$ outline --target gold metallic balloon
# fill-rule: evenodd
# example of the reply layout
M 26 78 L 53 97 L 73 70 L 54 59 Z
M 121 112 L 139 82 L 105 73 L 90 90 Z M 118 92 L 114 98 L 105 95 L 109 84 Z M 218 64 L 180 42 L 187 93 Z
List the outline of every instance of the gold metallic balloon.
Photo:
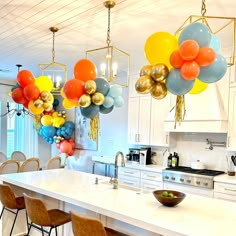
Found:
M 151 73 L 151 77 L 156 81 L 160 81 L 164 80 L 167 76 L 169 72 L 169 71 L 168 67 L 164 64 L 160 63 L 161 64 L 157 64 L 152 67 Z
M 38 99 L 34 101 L 33 104 L 36 108 L 39 108 L 43 106 L 43 101 L 40 99 Z
M 140 73 L 140 77 L 146 75 L 150 76 L 151 75 L 152 65 L 145 65 L 141 68 Z
M 156 82 L 154 86 L 152 87 L 151 92 L 150 91 L 152 97 L 156 99 L 163 99 L 167 94 L 167 89 L 165 84 L 164 83 Z
M 87 94 L 83 94 L 79 99 L 79 104 L 80 106 L 86 108 L 84 107 L 88 107 L 91 103 L 91 96 Z
M 150 92 L 152 87 L 155 83 L 153 79 L 149 76 L 145 75 L 146 76 L 141 76 L 137 81 L 135 85 L 136 90 L 137 92 L 142 94 L 146 94 Z
M 104 96 L 102 93 L 97 92 L 93 94 L 92 97 L 92 102 L 96 105 L 102 105 L 104 102 L 105 97 Z
M 47 91 L 42 91 L 40 95 L 41 99 L 45 102 L 49 101 L 50 99 L 50 93 Z
M 91 80 L 88 80 L 85 84 L 84 86 L 87 94 L 92 94 L 96 92 L 96 85 L 95 81 Z
M 43 105 L 44 110 L 47 111 L 51 111 L 53 107 L 52 103 L 48 102 L 44 102 Z

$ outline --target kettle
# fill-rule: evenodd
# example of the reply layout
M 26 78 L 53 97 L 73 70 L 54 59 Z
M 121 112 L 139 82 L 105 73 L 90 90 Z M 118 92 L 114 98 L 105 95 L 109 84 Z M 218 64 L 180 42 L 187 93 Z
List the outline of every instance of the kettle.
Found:
M 205 167 L 204 162 L 203 164 L 200 160 L 196 160 L 198 161 L 191 162 L 191 168 L 193 169 L 197 169 L 202 170 L 200 169 L 205 169 Z

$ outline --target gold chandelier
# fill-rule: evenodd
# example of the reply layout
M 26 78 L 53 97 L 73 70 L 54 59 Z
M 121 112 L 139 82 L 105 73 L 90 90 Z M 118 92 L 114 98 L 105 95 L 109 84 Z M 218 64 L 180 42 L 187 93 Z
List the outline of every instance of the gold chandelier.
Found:
M 53 88 L 51 92 L 57 94 L 59 94 L 61 89 L 64 85 L 67 79 L 67 70 L 66 65 L 61 63 L 55 62 L 55 51 L 54 47 L 55 41 L 55 33 L 58 32 L 59 29 L 56 27 L 50 27 L 49 30 L 53 33 L 52 58 L 52 62 L 46 63 L 41 63 L 38 65 L 39 69 L 39 74 L 47 76 L 52 80 L 53 84 Z
M 110 36 L 110 13 L 111 9 L 116 5 L 115 1 L 109 0 L 111 1 L 106 1 L 105 0 L 104 5 L 108 10 L 108 20 L 107 37 L 106 42 L 107 46 L 105 47 L 90 50 L 86 51 L 86 58 L 90 60 L 96 65 L 97 69 L 97 75 L 98 77 L 106 79 L 109 83 L 116 84 L 117 84 L 124 87 L 128 87 L 129 79 L 130 58 L 129 54 L 115 47 L 110 45 L 111 41 Z
M 192 15 L 188 17 L 186 21 L 178 28 L 175 34 L 178 35 L 183 29 L 186 25 L 196 22 L 200 22 L 204 24 L 208 27 L 212 34 L 217 35 L 221 41 L 221 48 L 226 50 L 222 52 L 227 61 L 228 66 L 230 66 L 234 65 L 235 61 L 236 53 L 236 18 L 234 17 L 209 16 L 205 15 L 207 10 L 206 8 L 206 4 L 205 0 L 202 0 L 201 12 L 201 16 Z M 229 35 L 229 37 L 227 37 L 227 42 L 225 39 L 221 39 L 226 36 L 224 35 Z

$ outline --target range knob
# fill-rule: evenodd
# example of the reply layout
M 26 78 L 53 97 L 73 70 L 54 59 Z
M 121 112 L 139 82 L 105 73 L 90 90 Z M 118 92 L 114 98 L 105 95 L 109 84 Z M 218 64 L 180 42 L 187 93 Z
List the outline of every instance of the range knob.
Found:
M 190 181 L 188 178 L 187 183 L 191 183 L 191 179 Z
M 177 178 L 173 177 L 172 176 L 171 180 L 175 180 Z
M 196 181 L 196 184 L 199 185 L 200 185 L 200 181 Z
M 184 179 L 182 178 L 180 178 L 180 182 L 184 182 Z
M 204 186 L 208 186 L 208 182 L 206 182 L 205 181 Z
M 163 178 L 168 179 L 169 179 L 169 176 L 166 176 Z

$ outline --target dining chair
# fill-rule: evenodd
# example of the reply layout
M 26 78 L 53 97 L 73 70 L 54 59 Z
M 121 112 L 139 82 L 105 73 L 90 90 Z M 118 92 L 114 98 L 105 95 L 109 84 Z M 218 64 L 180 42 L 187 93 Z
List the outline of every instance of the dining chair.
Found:
M 61 168 L 61 158 L 60 156 L 56 156 L 52 158 L 47 161 L 45 169 L 57 169 Z
M 12 225 L 11 230 L 9 235 L 11 236 L 13 231 L 14 227 L 18 214 L 19 211 L 23 209 L 25 209 L 25 205 L 24 198 L 23 196 L 19 197 L 16 197 L 11 186 L 6 184 L 0 184 L 0 200 L 2 204 L 2 208 L 3 206 L 0 217 L 1 220 L 4 210 L 6 210 L 14 214 L 15 214 L 15 216 Z M 26 213 L 26 218 L 27 226 L 28 228 L 28 220 L 27 211 Z M 5 225 L 1 226 L 4 227 L 4 226 Z
M 8 160 L 4 162 L 0 165 L 0 174 L 4 174 L 15 173 L 19 172 L 20 165 L 18 161 L 16 160 Z
M 40 163 L 39 158 L 33 157 L 29 158 L 27 158 L 21 165 L 19 171 L 20 172 L 25 172 L 36 171 L 40 170 Z
M 0 162 L 3 162 L 7 160 L 7 156 L 2 152 L 0 152 Z
M 29 235 L 31 228 L 33 227 L 38 229 L 41 230 L 43 236 L 45 231 L 50 236 L 51 232 L 54 227 L 56 235 L 57 236 L 57 227 L 58 227 L 67 223 L 71 221 L 71 219 L 70 214 L 61 210 L 57 209 L 52 209 L 48 210 L 46 207 L 45 203 L 39 198 L 33 197 L 28 195 L 24 193 L 24 196 L 27 213 L 30 220 L 28 231 L 27 235 Z M 44 227 L 50 227 L 49 231 L 45 230 Z
M 13 151 L 11 155 L 11 159 L 13 160 L 24 161 L 26 160 L 26 156 L 23 152 L 19 151 Z
M 120 232 L 103 226 L 102 222 L 99 220 L 95 218 L 93 218 L 82 216 L 77 213 L 73 211 L 70 211 L 71 218 L 72 224 L 72 229 L 74 236 L 91 236 L 89 235 L 96 236 L 127 236 L 129 235 Z

